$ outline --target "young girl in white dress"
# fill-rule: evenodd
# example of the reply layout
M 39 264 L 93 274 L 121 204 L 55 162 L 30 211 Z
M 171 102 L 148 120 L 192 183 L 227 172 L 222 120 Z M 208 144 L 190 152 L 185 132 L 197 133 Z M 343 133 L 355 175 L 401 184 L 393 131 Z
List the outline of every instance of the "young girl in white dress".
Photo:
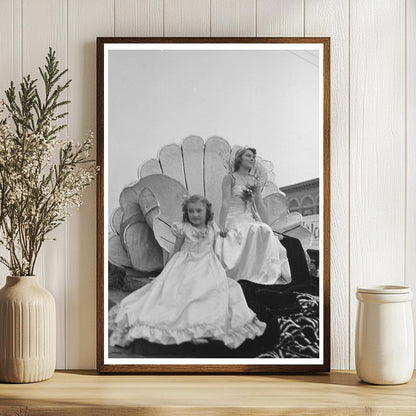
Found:
M 248 307 L 240 285 L 227 277 L 223 268 L 214 251 L 214 241 L 219 230 L 212 221 L 213 216 L 210 202 L 202 196 L 194 195 L 185 200 L 183 204 L 183 223 L 173 223 L 172 229 L 176 237 L 176 242 L 170 259 L 161 274 L 148 284 L 132 293 L 122 300 L 120 304 L 112 308 L 109 313 L 110 345 L 126 346 L 135 339 L 145 339 L 151 342 L 163 344 L 179 344 L 185 342 L 200 342 L 209 339 L 220 340 L 228 347 L 234 349 L 238 347 L 247 339 L 251 339 L 263 334 L 266 324 L 258 320 L 254 312 Z

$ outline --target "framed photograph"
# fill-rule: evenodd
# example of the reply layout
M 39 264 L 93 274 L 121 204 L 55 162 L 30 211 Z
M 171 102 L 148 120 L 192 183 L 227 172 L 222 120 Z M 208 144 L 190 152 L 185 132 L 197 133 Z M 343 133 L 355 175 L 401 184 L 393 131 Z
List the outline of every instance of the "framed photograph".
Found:
M 97 161 L 99 165 L 97 216 L 97 371 L 104 373 L 262 373 L 330 371 L 330 42 L 329 38 L 97 38 Z

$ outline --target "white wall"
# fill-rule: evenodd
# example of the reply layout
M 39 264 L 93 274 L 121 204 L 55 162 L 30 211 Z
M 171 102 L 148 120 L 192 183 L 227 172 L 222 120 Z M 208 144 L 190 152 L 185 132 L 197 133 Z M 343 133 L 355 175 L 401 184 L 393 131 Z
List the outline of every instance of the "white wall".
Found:
M 42 63 L 49 45 L 55 49 L 63 67 L 69 67 L 69 77 L 73 79 L 68 95 L 70 101 L 67 134 L 77 141 L 90 129 L 95 131 L 95 37 L 104 36 L 331 36 L 331 180 L 332 184 L 331 207 L 331 320 L 332 368 L 354 368 L 354 327 L 356 312 L 355 289 L 357 285 L 390 282 L 416 287 L 416 0 L 222 0 L 0 0 L 0 91 L 4 91 L 11 79 L 18 81 L 23 74 L 34 73 Z M 55 234 L 57 241 L 46 243 L 40 258 L 37 271 L 43 283 L 56 296 L 58 317 L 58 368 L 95 368 L 95 337 L 96 234 L 95 223 L 95 184 L 86 193 L 83 206 Z M 7 272 L 1 269 L 2 283 Z

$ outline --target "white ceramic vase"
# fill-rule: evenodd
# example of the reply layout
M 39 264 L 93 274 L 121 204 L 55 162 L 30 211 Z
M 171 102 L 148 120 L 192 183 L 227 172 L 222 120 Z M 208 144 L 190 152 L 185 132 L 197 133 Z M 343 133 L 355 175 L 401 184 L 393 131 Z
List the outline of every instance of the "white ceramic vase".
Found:
M 56 315 L 54 298 L 48 291 L 40 286 L 36 276 L 24 276 L 20 277 L 8 276 L 5 285 L 0 291 L 0 381 L 12 383 L 25 383 L 42 381 L 51 377 L 54 373 L 56 362 Z
M 402 286 L 375 286 L 366 288 L 358 288 L 356 295 L 359 302 L 356 328 L 355 351 L 355 361 L 357 374 L 362 381 L 373 384 L 388 385 L 407 383 L 411 379 L 414 367 L 414 338 L 413 319 L 411 306 L 412 294 L 410 288 Z

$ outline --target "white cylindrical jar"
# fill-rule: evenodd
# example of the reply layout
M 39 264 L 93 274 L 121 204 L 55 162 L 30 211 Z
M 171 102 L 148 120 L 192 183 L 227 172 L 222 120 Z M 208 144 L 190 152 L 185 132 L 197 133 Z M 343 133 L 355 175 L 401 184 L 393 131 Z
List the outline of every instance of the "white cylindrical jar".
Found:
M 413 295 L 410 288 L 402 286 L 374 286 L 366 288 L 358 288 L 356 295 L 359 302 L 356 328 L 355 351 L 355 361 L 357 374 L 362 381 L 374 384 L 389 385 L 406 383 L 411 379 L 414 367 L 414 334 L 411 302 Z

